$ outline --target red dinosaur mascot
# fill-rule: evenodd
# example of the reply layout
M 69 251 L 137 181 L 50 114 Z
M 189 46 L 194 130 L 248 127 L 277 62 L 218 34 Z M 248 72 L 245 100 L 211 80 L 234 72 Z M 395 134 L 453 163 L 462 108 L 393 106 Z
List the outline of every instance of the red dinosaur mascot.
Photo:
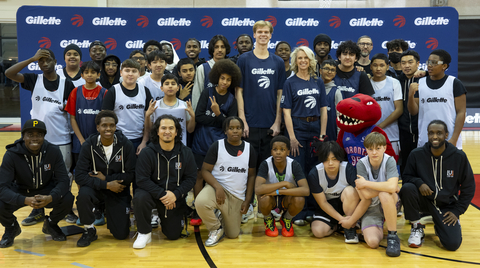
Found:
M 362 94 L 357 94 L 352 97 L 343 100 L 338 103 L 336 108 L 338 112 L 337 119 L 337 125 L 340 129 L 337 140 L 337 143 L 346 151 L 349 162 L 354 166 L 363 157 L 367 155 L 363 142 L 366 136 L 372 132 L 378 132 L 385 136 L 387 144 L 386 154 L 393 156 L 397 161 L 398 157 L 394 151 L 386 133 L 374 124 L 381 118 L 381 107 L 372 97 Z

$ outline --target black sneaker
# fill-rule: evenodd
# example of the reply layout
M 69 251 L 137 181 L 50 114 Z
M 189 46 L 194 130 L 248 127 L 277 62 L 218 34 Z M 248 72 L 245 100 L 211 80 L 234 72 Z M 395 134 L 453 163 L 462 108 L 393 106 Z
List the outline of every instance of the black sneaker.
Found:
M 21 223 L 23 226 L 27 226 L 34 225 L 43 221 L 45 217 L 45 213 L 43 208 L 39 209 L 33 209 L 28 217 L 24 219 Z
M 346 229 L 344 229 L 344 231 L 345 243 L 352 244 L 360 243 L 356 232 L 355 226 L 354 228 Z
M 391 257 L 396 257 L 400 256 L 401 253 L 400 248 L 400 241 L 399 237 L 395 234 L 388 234 L 387 239 L 387 243 L 386 254 Z
M 96 229 L 94 228 L 89 228 L 85 229 L 81 237 L 77 242 L 77 246 L 80 247 L 86 247 L 90 245 L 93 241 L 97 240 L 98 236 L 96 234 Z
M 5 228 L 5 232 L 3 236 L 2 235 L 2 239 L 0 242 L 0 248 L 6 248 L 12 246 L 14 242 L 14 238 L 17 236 L 21 233 L 21 229 L 17 221 L 15 219 L 14 226 L 8 227 Z
M 62 231 L 58 225 L 58 224 L 51 223 L 48 216 L 45 216 L 44 224 L 42 229 L 42 233 L 51 235 L 53 240 L 56 241 L 66 241 L 66 236 Z

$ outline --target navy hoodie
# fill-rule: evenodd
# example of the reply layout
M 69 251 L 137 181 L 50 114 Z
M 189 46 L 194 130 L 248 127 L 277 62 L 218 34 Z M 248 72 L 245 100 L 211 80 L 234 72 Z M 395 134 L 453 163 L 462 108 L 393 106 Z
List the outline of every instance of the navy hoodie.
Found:
M 446 141 L 445 143 L 446 147 L 443 153 L 437 159 L 431 152 L 431 147 L 428 142 L 422 147 L 414 149 L 409 156 L 402 179 L 406 182 L 414 183 L 419 188 L 422 184 L 426 183 L 434 193 L 428 197 L 433 203 L 437 209 L 447 207 L 458 217 L 466 211 L 475 193 L 475 182 L 472 169 L 465 153 Z
M 7 151 L 4 156 L 2 164 L 0 167 L 0 200 L 8 204 L 12 204 L 18 206 L 23 206 L 27 196 L 33 196 L 37 194 L 48 195 L 52 195 L 52 202 L 56 202 L 69 192 L 70 181 L 61 152 L 57 146 L 52 144 L 45 140 L 38 155 L 34 155 L 29 152 L 25 146 L 23 139 L 19 139 L 12 144 L 6 146 Z

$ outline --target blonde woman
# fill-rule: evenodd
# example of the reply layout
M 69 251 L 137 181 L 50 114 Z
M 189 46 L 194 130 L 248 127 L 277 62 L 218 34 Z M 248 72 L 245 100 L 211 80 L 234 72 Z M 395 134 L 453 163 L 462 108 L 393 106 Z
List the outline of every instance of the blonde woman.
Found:
M 315 75 L 316 62 L 313 51 L 307 47 L 302 46 L 295 49 L 291 55 L 291 70 L 296 74 L 286 80 L 283 89 L 283 93 L 281 101 L 281 108 L 283 108 L 284 118 L 291 144 L 291 155 L 302 165 L 303 171 L 308 173 L 315 163 L 316 159 L 313 153 L 313 148 L 311 145 L 316 135 L 321 141 L 325 138 L 327 119 L 327 105 L 325 87 L 322 80 Z

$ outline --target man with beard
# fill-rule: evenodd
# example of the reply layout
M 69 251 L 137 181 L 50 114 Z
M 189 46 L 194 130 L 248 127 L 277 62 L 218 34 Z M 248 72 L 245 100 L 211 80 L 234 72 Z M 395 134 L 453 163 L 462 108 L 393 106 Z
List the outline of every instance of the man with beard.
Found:
M 399 75 L 402 73 L 401 62 L 400 64 L 401 58 L 401 54 L 408 49 L 408 43 L 403 40 L 404 39 L 395 39 L 388 42 L 387 41 L 386 47 L 387 47 L 390 64 L 390 66 L 385 75 L 390 76 L 398 79 Z
M 320 73 L 321 65 L 323 61 L 328 59 L 332 59 L 332 58 L 329 54 L 331 47 L 332 40 L 331 39 L 328 35 L 324 34 L 318 34 L 315 38 L 314 40 L 313 49 L 316 55 L 317 65 L 316 70 L 316 74 L 319 78 L 320 77 Z
M 462 236 L 459 216 L 466 211 L 475 193 L 475 182 L 472 169 L 465 153 L 447 141 L 449 134 L 446 123 L 440 120 L 432 120 L 428 126 L 428 143 L 412 151 L 409 157 L 403 176 L 404 184 L 401 189 L 400 194 L 404 206 L 405 218 L 412 224 L 411 234 L 408 240 L 409 246 L 417 248 L 421 246 L 425 236 L 425 225 L 421 225 L 419 212 L 427 212 L 432 215 L 435 232 L 444 248 L 451 251 L 457 250 L 462 242 Z
M 162 50 L 165 54 L 167 57 L 167 61 L 166 59 L 167 64 L 166 69 L 169 73 L 173 73 L 172 72 L 176 65 L 179 60 L 178 56 L 176 52 L 173 48 L 173 45 L 169 42 L 164 40 L 159 43 L 162 45 Z
M 363 35 L 357 40 L 357 44 L 361 50 L 360 57 L 356 63 L 357 64 L 354 65 L 363 67 L 364 71 L 371 77 L 372 73 L 370 65 L 371 63 L 370 58 L 369 56 L 373 48 L 373 44 L 372 40 L 369 36 L 365 35 Z
M 201 45 L 199 41 L 195 38 L 189 38 L 185 44 L 185 53 L 189 59 L 190 58 L 194 63 L 196 68 L 197 67 L 206 62 L 205 58 L 199 58 L 199 55 L 201 51 Z M 176 75 L 178 73 L 176 72 L 172 72 Z
M 103 42 L 96 40 L 90 44 L 89 51 L 90 56 L 92 60 L 96 63 L 103 69 L 104 67 L 102 64 L 102 62 L 106 56 L 106 48 Z
M 238 35 L 236 42 L 236 46 L 239 53 L 239 54 L 236 55 L 229 58 L 234 62 L 235 63 L 236 63 L 240 55 L 241 55 L 246 52 L 251 51 L 253 48 L 253 40 L 251 36 L 247 34 L 243 34 L 239 36 Z

